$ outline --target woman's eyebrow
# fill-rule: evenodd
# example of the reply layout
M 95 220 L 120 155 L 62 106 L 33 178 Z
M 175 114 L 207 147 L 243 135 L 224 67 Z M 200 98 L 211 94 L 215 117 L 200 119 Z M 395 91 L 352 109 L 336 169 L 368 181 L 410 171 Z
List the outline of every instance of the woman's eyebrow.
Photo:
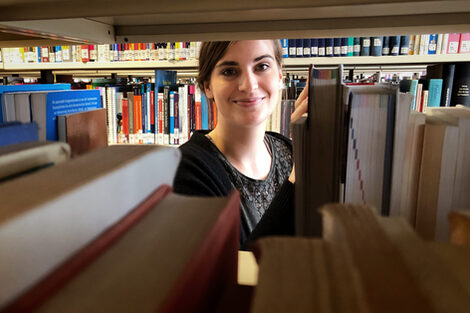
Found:
M 254 59 L 255 62 L 257 62 L 265 58 L 269 58 L 273 60 L 275 59 L 271 56 L 272 55 L 266 54 L 261 56 L 260 56 Z
M 237 66 L 238 64 L 237 62 L 233 61 L 225 61 L 217 65 L 215 66 L 217 67 L 232 66 Z

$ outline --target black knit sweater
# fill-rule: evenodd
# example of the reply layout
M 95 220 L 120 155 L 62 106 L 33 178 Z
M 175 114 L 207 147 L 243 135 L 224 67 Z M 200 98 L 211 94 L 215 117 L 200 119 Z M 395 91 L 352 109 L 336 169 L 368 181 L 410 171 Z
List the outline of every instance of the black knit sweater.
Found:
M 182 158 L 176 174 L 173 186 L 176 193 L 197 196 L 226 196 L 230 193 L 232 186 L 229 176 L 223 164 L 215 152 L 213 145 L 205 135 L 209 131 L 196 131 L 188 142 L 184 144 L 179 148 L 182 153 Z M 245 221 L 241 220 L 241 236 L 240 241 L 243 248 L 248 242 L 267 235 L 294 235 L 294 185 L 286 179 L 278 193 L 274 198 L 271 204 L 255 228 L 251 233 L 247 233 L 244 226 Z M 277 133 L 269 132 L 272 135 L 285 141 L 292 150 L 292 145 L 290 141 Z

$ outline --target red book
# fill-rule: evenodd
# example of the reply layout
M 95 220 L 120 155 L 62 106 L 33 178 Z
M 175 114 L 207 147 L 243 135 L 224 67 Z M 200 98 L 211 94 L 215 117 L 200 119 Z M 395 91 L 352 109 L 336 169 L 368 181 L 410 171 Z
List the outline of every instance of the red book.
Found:
M 449 33 L 448 41 L 447 54 L 454 54 L 458 53 L 459 49 L 460 39 L 460 34 L 458 33 L 451 33 L 450 35 Z
M 128 124 L 129 126 L 128 119 L 128 100 L 127 98 L 123 98 L 122 101 L 122 131 L 124 135 L 128 138 L 129 133 L 129 129 Z
M 151 118 L 151 126 L 152 124 L 155 128 L 155 100 L 154 95 L 155 97 L 154 91 L 150 91 L 150 100 Z
M 158 93 L 158 128 L 159 134 L 163 134 L 164 130 L 163 129 L 163 93 Z
M 82 62 L 86 62 L 90 61 L 89 52 L 89 46 L 87 45 L 82 45 L 81 48 L 81 56 Z
M 470 33 L 462 33 L 460 37 L 459 48 L 458 54 L 459 53 L 470 53 Z
M 49 48 L 47 46 L 43 46 L 42 48 L 41 46 L 41 62 L 45 63 L 49 62 Z

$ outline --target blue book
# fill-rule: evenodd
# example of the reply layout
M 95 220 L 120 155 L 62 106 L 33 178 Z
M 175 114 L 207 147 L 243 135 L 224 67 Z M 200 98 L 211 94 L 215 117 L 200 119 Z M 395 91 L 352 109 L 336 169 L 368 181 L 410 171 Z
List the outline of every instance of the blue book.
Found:
M 442 91 L 443 79 L 430 79 L 429 82 L 428 91 L 429 89 L 428 98 L 428 107 L 439 107 L 441 102 L 441 95 Z
M 1 106 L 0 115 L 0 123 L 3 122 L 3 115 L 2 113 L 4 110 L 2 103 L 2 94 L 6 92 L 17 92 L 34 91 L 57 90 L 70 90 L 71 86 L 70 84 L 28 84 L 26 85 L 0 85 L 0 108 Z
M 303 57 L 311 57 L 311 39 L 303 39 Z
M 411 103 L 411 108 L 412 110 L 416 110 L 416 101 L 417 93 L 418 81 L 417 79 L 413 79 L 411 82 L 410 87 L 410 91 L 409 91 L 413 96 L 412 105 Z
M 341 56 L 344 57 L 348 55 L 348 39 L 347 37 L 343 37 L 342 39 L 341 37 Z
M 296 39 L 296 57 L 303 57 L 303 39 Z
M 326 55 L 326 48 L 325 43 L 326 45 L 325 38 L 321 38 L 319 39 L 318 40 L 318 56 L 321 57 L 325 57 Z
M 382 37 L 380 36 L 374 36 L 376 37 L 371 37 L 371 44 L 370 55 L 373 56 L 381 56 L 382 54 Z
M 38 141 L 38 125 L 34 122 L 30 123 L 10 122 L 0 124 L 0 146 L 2 146 L 24 142 L 34 141 Z
M 329 57 L 333 57 L 334 41 L 334 39 L 332 38 L 325 38 L 325 56 Z
M 41 52 L 42 54 L 41 48 L 39 45 L 37 48 L 36 46 L 38 59 L 37 62 L 40 63 L 41 63 L 42 59 L 41 58 Z
M 361 41 L 360 37 L 354 37 L 353 50 L 353 56 L 360 56 L 361 54 Z
M 292 39 L 288 41 L 289 49 L 289 58 L 295 58 L 296 56 L 296 39 Z
M 39 128 L 39 140 L 50 140 L 57 141 L 58 139 L 57 126 L 57 116 L 86 111 L 93 109 L 97 109 L 102 107 L 101 102 L 100 91 L 96 89 L 92 90 L 79 90 L 57 91 L 50 91 L 30 93 L 31 104 L 32 120 L 38 124 Z
M 209 125 L 208 118 L 209 108 L 208 101 L 204 93 L 202 93 L 201 96 L 201 126 L 202 130 L 207 130 L 209 129 Z
M 388 36 L 384 36 L 382 42 L 382 55 L 386 56 L 390 54 L 390 44 L 389 46 L 390 41 L 390 37 Z
M 400 45 L 400 36 L 390 36 L 389 39 L 390 55 L 396 56 L 399 55 Z
M 429 37 L 428 54 L 429 55 L 434 55 L 436 54 L 437 46 L 437 42 L 438 34 L 430 34 Z
M 171 86 L 176 85 L 177 79 L 177 71 L 161 70 L 156 69 L 158 70 L 155 70 L 155 93 L 158 93 L 158 90 L 162 87 L 167 86 Z
M 369 56 L 370 54 L 370 45 L 371 47 L 370 37 L 360 37 L 361 47 L 361 51 L 360 55 L 363 56 Z
M 289 46 L 288 39 L 281 39 L 280 42 L 281 42 L 282 52 L 282 57 L 284 58 L 288 58 L 289 56 Z
M 348 45 L 347 56 L 353 56 L 354 54 L 354 37 L 349 37 L 347 38 L 348 40 Z
M 408 55 L 410 42 L 410 36 L 408 35 L 404 35 L 406 36 L 400 36 L 400 50 L 399 54 L 402 55 Z M 437 33 L 436 35 L 436 43 L 437 41 Z
M 319 40 L 316 38 L 312 38 L 310 42 L 311 42 L 311 57 L 318 57 L 318 45 Z
M 169 94 L 169 110 L 169 130 L 170 140 L 170 144 L 174 144 L 174 129 L 175 105 L 174 99 L 175 97 L 175 91 L 170 91 Z
M 341 56 L 342 44 L 342 38 L 334 38 L 333 43 L 333 56 L 337 57 Z

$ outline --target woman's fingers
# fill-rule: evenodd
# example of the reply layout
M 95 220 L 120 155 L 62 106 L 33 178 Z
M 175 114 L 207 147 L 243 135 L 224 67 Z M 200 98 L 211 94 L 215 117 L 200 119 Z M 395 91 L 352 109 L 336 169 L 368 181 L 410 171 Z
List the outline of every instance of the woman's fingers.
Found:
M 297 109 L 300 104 L 308 97 L 308 84 L 306 84 L 306 85 L 297 99 L 295 103 L 295 108 Z
M 301 101 L 294 111 L 291 116 L 291 123 L 295 121 L 299 118 L 305 113 L 307 113 L 308 103 L 308 98 L 306 98 Z

